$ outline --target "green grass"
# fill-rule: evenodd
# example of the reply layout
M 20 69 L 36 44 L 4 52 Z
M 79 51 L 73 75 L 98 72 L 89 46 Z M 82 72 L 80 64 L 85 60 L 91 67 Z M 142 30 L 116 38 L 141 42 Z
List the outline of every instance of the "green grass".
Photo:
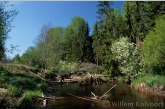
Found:
M 30 71 L 27 72 L 25 71 L 31 69 L 27 66 L 25 66 L 23 67 L 18 65 L 17 67 L 20 67 L 21 71 L 19 72 L 18 73 L 17 68 L 12 69 L 11 65 L 12 66 L 16 66 L 17 65 L 10 64 L 6 64 L 6 67 L 5 65 L 1 66 L 2 62 L 0 65 L 0 87 L 8 89 L 8 93 L 7 96 L 10 96 L 12 98 L 22 98 L 22 101 L 19 107 L 22 108 L 30 109 L 33 108 L 31 104 L 33 104 L 33 96 L 38 95 L 36 96 L 41 96 L 42 92 L 46 91 L 48 84 L 40 79 L 38 76 L 39 76 L 39 74 L 30 72 Z M 12 72 L 5 69 L 8 68 L 8 69 L 16 71 L 17 72 Z M 4 97 L 5 100 L 8 100 L 6 96 L 6 98 Z M 21 69 L 24 68 L 27 67 L 27 69 Z
M 20 107 L 25 108 L 31 108 L 32 102 L 33 104 L 32 98 L 35 96 L 41 96 L 42 94 L 43 93 L 39 90 L 33 91 L 28 91 L 30 90 L 27 91 L 24 93 L 22 101 Z
M 22 91 L 25 92 L 26 90 L 33 91 L 40 90 L 44 91 L 48 85 L 43 81 L 39 78 L 37 74 L 24 72 L 10 72 L 6 70 L 2 67 L 0 65 L 0 87 L 3 87 L 9 89 L 9 95 L 15 97 L 17 97 L 22 94 L 21 93 Z
M 144 76 L 140 78 L 136 79 L 133 80 L 132 85 L 134 87 L 139 84 L 144 82 L 145 83 L 150 87 L 157 86 L 165 86 L 165 76 L 159 75 L 147 75 L 149 76 Z
M 17 87 L 13 85 L 9 84 L 8 86 L 7 84 L 7 87 L 9 91 L 9 95 L 13 97 L 17 97 L 21 95 L 21 88 Z

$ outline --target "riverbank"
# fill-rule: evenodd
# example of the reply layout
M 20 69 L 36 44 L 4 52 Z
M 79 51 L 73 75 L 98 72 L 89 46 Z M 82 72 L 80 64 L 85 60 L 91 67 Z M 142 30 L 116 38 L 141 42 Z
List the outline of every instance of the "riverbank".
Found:
M 43 107 L 43 102 L 44 98 L 41 98 L 43 94 L 47 92 L 49 87 L 48 88 L 48 84 L 40 78 L 39 77 L 39 73 L 35 71 L 32 67 L 19 64 L 12 64 L 8 63 L 0 66 L 0 107 L 6 109 L 6 108 L 10 108 L 15 109 L 15 108 L 20 109 L 27 108 L 25 109 L 35 108 L 39 108 Z M 57 96 L 56 98 L 58 98 Z
M 60 89 L 55 89 L 51 87 L 49 87 L 50 85 L 59 84 L 66 84 L 68 85 L 72 83 L 78 83 L 82 85 L 94 85 L 99 84 L 103 82 L 114 83 L 117 79 L 119 83 L 120 82 L 123 81 L 124 77 L 117 77 L 109 78 L 102 74 L 99 74 L 95 71 L 94 70 L 95 66 L 91 67 L 93 73 L 87 73 L 87 71 L 84 67 L 80 67 L 81 69 L 82 70 L 75 72 L 70 73 L 72 74 L 59 74 L 54 73 L 54 75 L 45 75 L 44 76 L 45 72 L 38 72 L 41 70 L 38 70 L 32 67 L 19 64 L 3 64 L 0 68 L 0 107 L 9 108 L 32 108 L 38 108 L 43 106 L 43 102 L 45 99 L 49 100 L 55 100 L 58 98 L 63 98 L 61 97 L 54 97 L 54 94 L 50 94 L 54 91 L 58 90 Z M 154 75 L 148 75 L 132 81 L 131 85 L 135 90 L 158 94 L 163 95 L 165 95 L 165 78 L 164 76 Z M 62 75 L 65 77 L 62 81 L 61 77 Z M 128 77 L 127 79 L 126 77 L 124 82 L 127 82 Z M 48 76 L 48 79 L 45 78 Z M 50 79 L 53 78 L 52 80 Z M 44 93 L 44 98 L 43 96 Z
M 165 96 L 165 76 L 159 75 L 146 75 L 148 76 L 144 76 L 137 79 L 134 79 L 131 84 L 131 87 L 138 91 L 143 92 L 151 93 L 156 94 L 163 96 Z
M 55 90 L 59 90 L 48 86 L 50 86 L 50 84 L 66 84 L 77 83 L 81 78 L 85 76 L 84 72 L 87 72 L 87 70 L 90 70 L 90 72 L 94 72 L 95 70 L 94 69 L 99 67 L 93 64 L 85 64 L 83 63 L 79 65 L 79 69 L 76 72 L 68 74 L 59 74 L 54 72 L 50 73 L 51 74 L 45 72 L 44 70 L 20 64 L 6 63 L 0 63 L 0 107 L 7 108 L 16 108 L 20 109 L 25 108 L 40 108 L 44 106 L 45 102 L 42 101 L 46 101 L 53 100 L 64 98 L 62 97 L 57 97 L 53 94 L 51 93 Z M 96 75 L 92 77 L 97 77 L 97 75 Z M 60 78 L 64 77 L 64 79 Z

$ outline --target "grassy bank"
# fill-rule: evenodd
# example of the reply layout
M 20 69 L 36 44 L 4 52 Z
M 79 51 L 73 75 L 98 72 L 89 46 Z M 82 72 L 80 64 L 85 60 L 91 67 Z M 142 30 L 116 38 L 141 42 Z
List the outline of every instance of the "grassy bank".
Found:
M 164 79 L 165 81 L 165 76 L 161 75 L 147 75 L 149 76 L 144 76 L 140 78 L 133 80 L 132 85 L 132 87 L 136 90 L 140 91 L 145 92 L 156 94 L 163 95 L 165 94 L 165 83 Z
M 165 88 L 165 76 L 157 75 L 148 75 L 146 76 L 141 77 L 137 79 L 135 79 L 133 80 L 132 85 L 134 87 L 141 83 L 146 83 L 149 87 L 160 86 L 164 86 Z
M 12 105 L 12 106 L 9 107 L 15 107 L 14 105 L 19 105 L 23 108 L 29 106 L 30 106 L 31 100 L 33 96 L 38 95 L 36 96 L 41 96 L 42 91 L 45 91 L 46 87 L 47 89 L 47 84 L 38 77 L 38 74 L 34 73 L 26 72 L 27 68 L 25 71 L 23 70 L 20 72 L 11 72 L 5 69 L 4 66 L 0 66 L 0 87 L 4 89 L 7 89 L 7 93 L 1 97 L 3 101 L 4 102 L 0 105 Z M 10 67 L 10 70 L 12 70 L 12 68 L 10 66 L 13 66 L 11 65 L 5 67 Z M 21 67 L 23 68 L 24 66 L 19 65 L 18 67 L 20 68 Z M 9 103 L 7 104 L 6 104 L 6 100 Z M 13 99 L 16 99 L 16 101 L 13 101 Z M 28 67 L 28 71 L 30 68 L 31 67 Z M 11 103 L 13 102 L 18 102 L 16 103 Z M 18 68 L 13 68 L 15 69 L 17 69 Z

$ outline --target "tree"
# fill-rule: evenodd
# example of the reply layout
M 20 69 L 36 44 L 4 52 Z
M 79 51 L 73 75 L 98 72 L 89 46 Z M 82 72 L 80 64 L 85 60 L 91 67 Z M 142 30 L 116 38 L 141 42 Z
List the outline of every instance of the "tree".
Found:
M 27 65 L 29 65 L 29 57 L 27 53 L 23 53 L 21 57 L 20 58 L 20 63 Z
M 113 3 L 114 2 L 104 1 L 99 1 L 97 7 L 98 5 L 98 9 L 97 13 L 99 14 L 98 19 L 99 17 L 99 20 L 95 26 L 94 31 L 95 33 L 93 35 L 93 43 L 94 51 L 96 55 L 96 59 L 98 60 L 99 58 L 101 65 L 103 65 L 105 69 L 105 71 L 109 76 L 110 76 L 114 69 L 114 65 L 115 65 L 112 59 L 112 55 L 110 47 L 111 47 L 113 41 L 118 38 L 117 34 L 114 32 L 116 31 L 114 25 L 113 21 L 114 23 L 113 8 L 112 10 L 111 6 Z M 98 61 L 97 62 L 98 64 Z
M 159 1 L 154 2 L 152 1 L 133 1 L 133 2 L 128 1 L 126 2 L 125 2 L 123 10 L 124 14 L 127 25 L 125 26 L 127 29 L 127 37 L 129 37 L 130 38 L 132 42 L 137 43 L 137 45 L 146 38 L 146 34 L 147 35 L 149 31 L 153 29 L 155 25 L 155 18 L 160 15 L 165 14 L 165 2 Z
M 155 2 L 151 1 L 148 1 L 147 4 L 147 11 L 146 15 L 148 16 L 148 20 L 147 25 L 149 29 L 150 30 L 154 29 L 155 23 L 156 18 L 161 15 L 165 14 L 165 1 L 153 1 Z
M 20 58 L 19 54 L 16 54 L 13 59 L 13 62 L 16 63 L 20 63 Z
M 151 70 L 156 73 L 164 72 L 165 67 L 165 63 L 164 59 L 165 50 L 164 45 L 165 47 L 165 32 L 164 34 L 165 28 L 165 15 L 163 15 L 159 17 L 156 21 L 155 29 L 149 32 L 149 33 L 144 41 L 142 48 L 143 60 L 144 60 L 145 70 Z
M 76 16 L 72 19 L 72 20 L 70 24 L 66 27 L 65 34 L 65 44 L 64 48 L 65 54 L 65 58 L 67 61 L 74 62 L 82 62 L 86 59 L 84 59 L 86 50 L 85 46 L 89 32 L 89 29 L 87 23 L 83 18 Z
M 141 68 L 142 66 L 140 53 L 136 45 L 136 44 L 130 42 L 128 38 L 124 37 L 122 37 L 122 38 L 114 42 L 111 48 L 114 58 L 113 59 L 119 63 L 119 66 L 118 66 L 121 72 L 122 73 L 123 73 L 130 76 L 131 75 L 135 76 L 139 74 L 140 72 L 141 74 Z
M 92 37 L 93 41 L 92 46 L 94 54 L 94 58 L 97 64 L 98 66 L 99 64 L 99 58 L 98 54 L 99 50 L 98 52 L 100 43 L 98 36 L 98 26 L 97 22 L 96 22 L 93 27 L 93 32 Z
M 31 46 L 24 52 L 26 53 L 22 53 L 24 54 L 20 57 L 20 63 L 35 67 L 41 67 L 41 64 L 37 49 L 37 48 Z
M 49 45 L 47 49 L 48 49 L 49 52 L 48 57 L 48 67 L 51 68 L 57 66 L 62 58 L 64 57 L 62 57 L 63 55 L 63 50 L 64 46 L 63 48 L 64 42 L 64 34 L 65 30 L 64 28 L 59 26 L 60 27 L 56 27 L 50 30 L 47 36 L 47 39 L 51 40 L 49 41 Z
M 51 39 L 46 37 L 48 36 L 50 29 L 51 31 L 52 27 L 51 23 L 47 24 L 43 25 L 43 26 L 40 31 L 39 36 L 35 39 L 35 43 L 36 43 L 38 49 L 39 49 L 38 53 L 40 54 L 40 61 L 41 61 L 43 65 L 41 66 L 45 66 L 45 69 L 49 68 L 48 67 L 48 55 L 50 51 L 48 50 L 49 46 L 49 44 L 51 40 Z
M 129 37 L 130 38 L 132 42 L 136 43 L 136 39 L 139 38 L 141 40 L 143 40 L 145 37 L 148 31 L 148 27 L 147 24 L 148 20 L 148 16 L 146 16 L 147 12 L 147 2 L 137 1 L 132 2 L 128 1 L 129 2 L 125 2 L 123 10 L 125 14 L 127 26 L 126 25 L 127 29 L 127 37 Z
M 0 60 L 3 58 L 6 47 L 5 49 L 5 41 L 9 38 L 8 34 L 11 30 L 13 26 L 11 24 L 14 19 L 14 17 L 19 13 L 15 10 L 11 10 L 9 11 L 5 9 L 9 6 L 13 6 L 12 5 L 8 5 L 7 2 L 0 2 Z
M 92 46 L 93 40 L 91 36 L 89 36 L 90 29 L 87 21 L 86 23 L 85 32 L 84 36 L 85 34 L 85 40 L 83 50 L 83 59 L 84 57 L 83 61 L 88 62 L 94 62 L 94 58 L 92 57 L 94 57 L 93 50 Z

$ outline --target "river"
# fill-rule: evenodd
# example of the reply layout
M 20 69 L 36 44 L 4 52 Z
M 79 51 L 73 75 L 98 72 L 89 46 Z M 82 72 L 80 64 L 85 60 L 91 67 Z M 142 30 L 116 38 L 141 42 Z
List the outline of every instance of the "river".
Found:
M 51 86 L 56 90 L 52 93 L 56 96 L 66 97 L 67 98 L 54 102 L 49 102 L 48 104 L 48 108 L 53 109 L 165 109 L 165 97 L 160 97 L 162 96 L 152 94 L 139 92 L 132 89 L 128 86 L 124 84 L 117 84 L 117 86 L 112 89 L 108 94 L 110 94 L 110 97 L 105 100 L 100 100 L 102 101 L 95 102 L 81 98 L 74 97 L 76 96 L 82 97 L 91 97 L 91 91 L 100 97 L 101 96 L 115 84 L 109 83 L 103 83 L 99 85 L 85 86 L 80 86 L 76 83 L 68 85 L 66 84 L 65 84 L 61 86 L 57 85 Z M 74 94 L 72 95 L 76 95 L 74 96 L 72 96 L 66 93 Z

